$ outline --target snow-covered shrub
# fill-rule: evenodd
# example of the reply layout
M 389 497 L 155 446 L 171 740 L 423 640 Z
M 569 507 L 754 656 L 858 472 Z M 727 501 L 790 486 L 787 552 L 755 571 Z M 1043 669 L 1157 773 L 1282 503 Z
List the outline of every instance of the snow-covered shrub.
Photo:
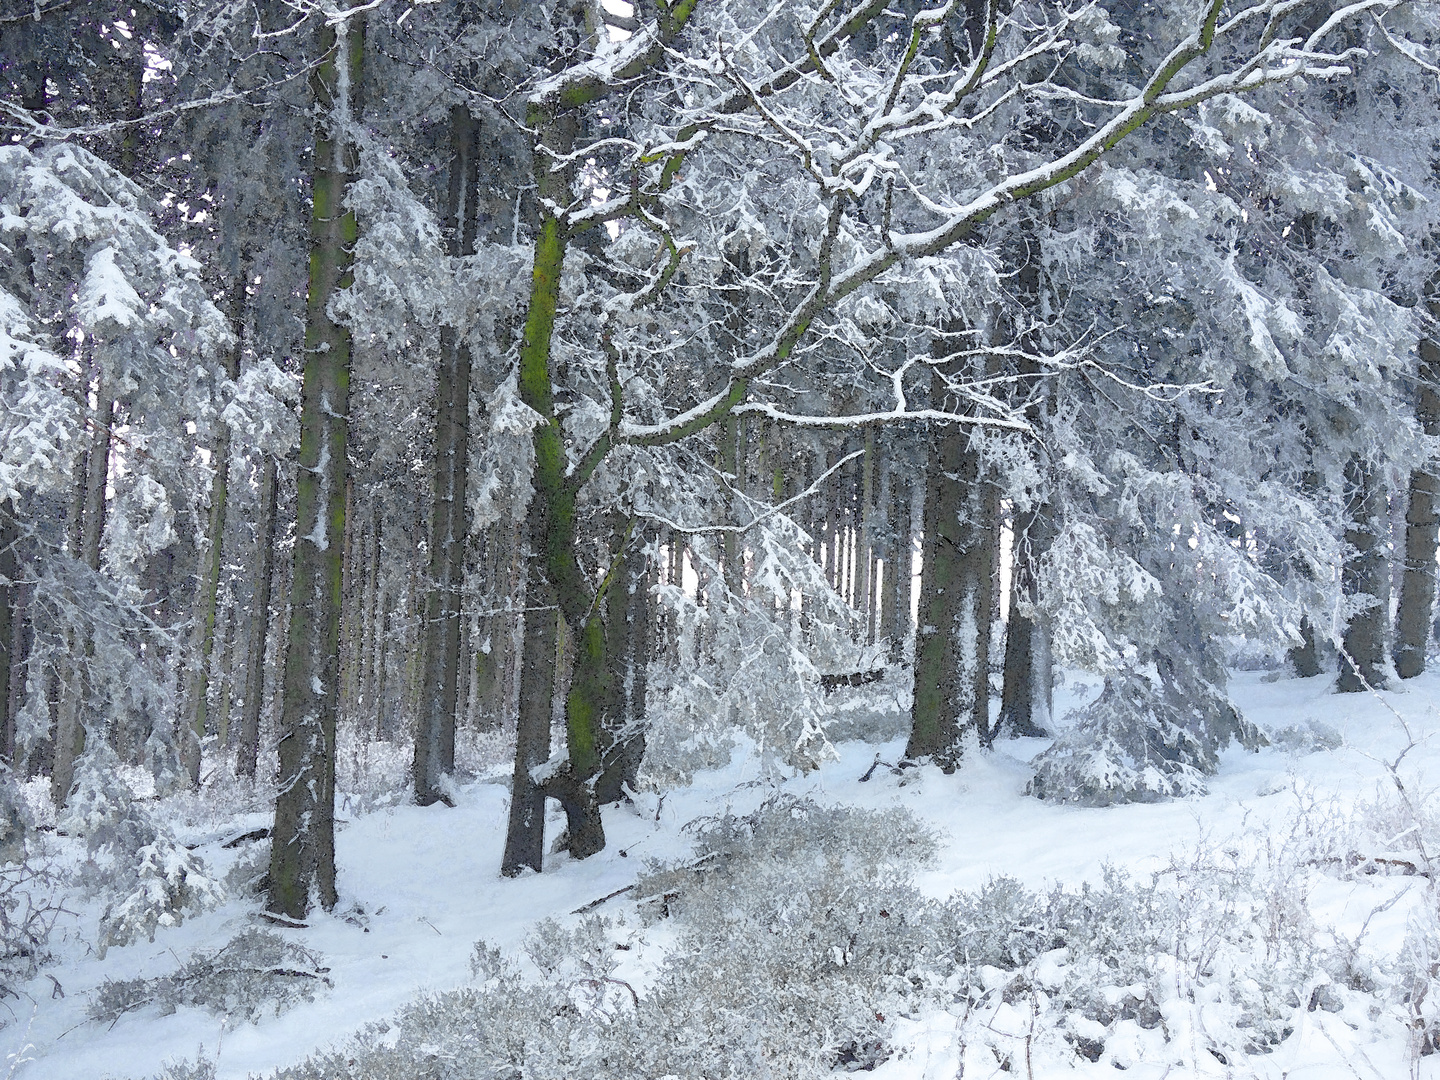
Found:
M 545 922 L 525 946 L 536 979 L 482 942 L 472 963 L 477 986 L 422 998 L 388 1024 L 372 1025 L 349 1047 L 276 1074 L 287 1080 L 453 1078 L 587 1078 L 825 1076 L 840 1068 L 869 1068 L 887 1056 L 887 1018 L 910 991 L 909 968 L 924 942 L 926 904 L 908 884 L 909 873 L 933 851 L 933 840 L 907 813 L 826 808 L 791 798 L 775 798 L 748 816 L 716 818 L 700 823 L 695 858 L 676 868 L 651 867 L 637 889 L 676 939 L 647 985 L 622 978 L 617 963 L 633 945 L 614 923 L 591 917 L 570 928 Z
M 107 979 L 96 992 L 89 1008 L 89 1019 L 101 1023 L 112 1023 L 127 1013 L 153 1004 L 163 1017 L 183 1006 L 203 1007 L 228 1019 L 257 1023 L 265 1013 L 277 1016 L 299 1003 L 313 1001 L 317 988 L 332 986 L 319 955 L 271 931 L 253 928 L 242 931 L 217 951 L 197 951 L 173 972 L 162 977 L 119 980 Z
M 65 911 L 60 878 L 47 860 L 34 851 L 27 837 L 20 793 L 7 772 L 0 779 L 0 1000 L 15 995 L 15 985 L 34 975 L 40 965 L 50 958 L 49 942 L 57 921 Z M 0 1026 L 10 1015 L 0 1009 Z
M 1079 712 L 1078 722 L 1034 761 L 1036 771 L 1027 790 L 1038 798 L 1096 806 L 1205 794 L 1204 778 L 1218 769 L 1218 752 L 1233 738 L 1252 748 L 1264 743 L 1264 736 L 1242 717 L 1215 682 L 1201 678 L 1173 677 L 1163 680 L 1130 670 L 1108 675 L 1102 695 Z
M 373 739 L 370 732 L 354 724 L 341 724 L 337 731 L 336 764 L 337 810 L 341 813 L 362 814 L 404 801 L 409 788 L 408 775 L 413 763 L 413 743 L 405 739 L 394 741 Z
M 198 913 L 223 899 L 223 887 L 210 874 L 202 861 L 159 825 L 119 778 L 119 761 L 106 742 L 96 741 L 85 753 L 77 766 L 75 786 L 59 820 L 61 830 L 85 837 L 89 858 L 85 873 L 91 887 L 112 897 L 100 920 L 97 951 L 101 958 L 112 945 L 127 945 L 142 935 L 152 942 L 158 927 L 178 925 L 187 913 Z
M 961 1067 L 1058 1076 L 1082 1058 L 1124 1071 L 1144 1062 L 1186 1076 L 1225 1062 L 1245 1076 L 1245 1059 L 1271 1052 L 1291 1037 L 1308 1010 L 1373 1023 L 1377 1007 L 1412 1027 L 1426 1047 L 1434 1043 L 1440 931 L 1411 944 L 1396 981 L 1341 934 L 1321 934 L 1308 912 L 1309 835 L 1322 821 L 1305 808 L 1288 836 L 1248 835 L 1200 850 L 1140 879 L 1107 869 L 1098 882 L 1040 892 L 1005 878 L 937 902 L 917 893 L 909 878 L 931 851 L 934 840 L 902 810 L 875 813 L 776 796 L 751 814 L 702 819 L 688 860 L 648 869 L 633 891 L 644 927 L 593 917 L 539 925 L 519 961 L 482 942 L 474 951 L 472 987 L 423 997 L 389 1022 L 369 1026 L 348 1046 L 277 1074 L 277 1080 L 480 1080 L 666 1077 L 817 1077 L 876 1067 L 905 1044 L 916 1021 L 953 1034 Z
M 649 667 L 647 705 L 647 751 L 641 776 L 660 790 L 689 780 L 696 771 L 721 766 L 728 761 L 737 728 L 752 740 L 765 764 L 809 771 L 834 752 L 827 734 L 830 704 L 820 685 L 820 665 L 833 663 L 851 645 L 843 632 L 819 619 L 841 620 L 843 605 L 825 583 L 818 568 L 800 551 L 803 533 L 788 520 L 779 518 L 756 530 L 751 591 L 743 596 L 727 592 L 719 553 L 704 536 L 691 541 L 691 556 L 708 577 L 704 603 L 675 585 L 659 585 L 655 594 L 676 628 L 673 656 Z M 817 622 L 803 640 L 791 630 L 790 596 L 795 590 L 819 596 Z
M 156 1074 L 153 1080 L 215 1080 L 217 1073 L 216 1061 L 203 1056 L 203 1046 L 201 1046 L 202 1055 L 193 1062 L 186 1059 L 168 1061 L 163 1065 L 160 1073 Z

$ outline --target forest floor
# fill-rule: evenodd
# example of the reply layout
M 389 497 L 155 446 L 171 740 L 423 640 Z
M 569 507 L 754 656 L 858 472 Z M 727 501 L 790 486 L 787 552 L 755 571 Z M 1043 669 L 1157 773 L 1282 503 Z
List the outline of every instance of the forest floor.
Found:
M 726 768 L 701 775 L 687 787 L 606 811 L 607 849 L 582 863 L 550 855 L 544 873 L 507 881 L 498 874 L 506 817 L 508 771 L 502 762 L 455 789 L 456 807 L 387 805 L 386 787 L 405 766 L 400 751 L 352 750 L 341 772 L 357 790 L 340 797 L 337 849 L 340 901 L 334 914 L 313 916 L 308 928 L 279 931 L 322 956 L 331 985 L 283 1014 L 250 1023 L 186 1005 L 167 1016 L 144 1004 L 108 1023 L 86 1018 L 105 981 L 164 976 L 197 950 L 217 948 L 248 926 L 261 926 L 258 900 L 238 899 L 99 958 L 93 949 L 100 902 L 71 887 L 53 942 L 57 958 L 5 1005 L 0 1077 L 35 1080 L 152 1076 L 171 1059 L 211 1058 L 221 1078 L 242 1078 L 299 1061 L 316 1048 L 339 1045 L 360 1026 L 392 1015 L 421 991 L 466 985 L 473 942 L 483 939 L 512 954 L 539 920 L 570 914 L 633 883 L 647 859 L 683 859 L 693 839 L 685 824 L 706 815 L 750 812 L 778 786 L 819 802 L 877 808 L 903 805 L 941 834 L 939 857 L 916 878 L 921 891 L 939 897 L 1007 875 L 1036 890 L 1100 880 L 1107 866 L 1144 878 L 1204 851 L 1255 851 L 1296 832 L 1296 818 L 1384 803 L 1396 793 L 1395 773 L 1416 801 L 1440 791 L 1440 676 L 1429 674 L 1382 695 L 1335 696 L 1327 678 L 1298 680 L 1240 671 L 1231 694 L 1248 718 L 1278 738 L 1258 754 L 1231 747 L 1205 798 L 1095 809 L 1045 804 L 1024 795 L 1029 762 L 1048 742 L 1006 739 L 991 753 L 972 752 L 953 776 L 929 767 L 897 773 L 882 765 L 861 782 L 875 759 L 895 763 L 904 741 L 842 743 L 835 758 L 807 776 L 768 776 L 756 755 L 739 750 Z M 1315 1009 L 1315 990 L 1273 1052 L 1225 1063 L 1213 1052 L 1150 1059 L 1141 1029 L 1130 1031 L 1127 1051 L 1116 1037 L 1095 1065 L 1077 1055 L 1027 1063 L 1036 1077 L 1065 1073 L 1131 1076 L 1440 1077 L 1440 1055 L 1420 1056 L 1400 1006 Z M 1435 900 L 1423 877 L 1371 850 L 1373 873 L 1317 873 L 1304 890 L 1319 933 L 1355 942 L 1380 968 L 1395 961 L 1418 914 Z M 214 781 L 208 791 L 165 803 L 178 835 L 219 874 L 268 848 L 263 840 L 221 845 L 268 822 L 264 791 Z M 897 1019 L 891 1042 L 900 1049 L 874 1071 L 877 1080 L 1026 1075 L 1026 1065 L 963 1045 L 954 1016 L 940 1010 Z M 1072 675 L 1058 694 L 1057 715 L 1097 692 L 1096 678 Z M 57 866 L 77 865 L 84 857 L 77 842 L 51 835 L 44 842 Z M 618 913 L 634 903 L 622 893 L 598 909 Z

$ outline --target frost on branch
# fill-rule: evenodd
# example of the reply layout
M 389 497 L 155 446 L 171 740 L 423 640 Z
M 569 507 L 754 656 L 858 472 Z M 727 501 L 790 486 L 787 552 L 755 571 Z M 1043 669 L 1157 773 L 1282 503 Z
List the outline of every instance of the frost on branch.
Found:
M 89 1007 L 90 1020 L 112 1024 L 125 1014 L 154 1004 L 162 1017 L 174 1013 L 182 1006 L 202 1007 L 227 1019 L 258 1023 L 265 1014 L 278 1016 L 301 1002 L 313 1002 L 317 988 L 333 985 L 319 955 L 294 941 L 288 941 L 272 931 L 251 928 L 243 931 L 215 951 L 198 950 L 169 974 L 161 977 L 103 981 Z

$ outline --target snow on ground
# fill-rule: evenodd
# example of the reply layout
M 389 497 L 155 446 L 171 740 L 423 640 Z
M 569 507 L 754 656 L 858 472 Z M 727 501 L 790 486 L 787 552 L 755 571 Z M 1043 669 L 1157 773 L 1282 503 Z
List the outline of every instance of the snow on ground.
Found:
M 690 787 L 606 811 L 607 850 L 583 863 L 553 855 L 544 874 L 506 880 L 498 874 L 509 793 L 499 775 L 458 787 L 455 808 L 399 806 L 349 813 L 337 836 L 340 902 L 334 915 L 316 914 L 309 929 L 281 931 L 323 955 L 334 988 L 278 1017 L 227 1027 L 224 1018 L 191 1007 L 163 1017 L 149 1006 L 106 1026 L 85 1020 L 87 1003 L 104 980 L 164 975 L 197 948 L 215 948 L 257 921 L 256 903 L 237 901 L 98 960 L 90 946 L 98 912 L 73 889 L 68 905 L 82 914 L 63 925 L 59 961 L 25 986 L 26 996 L 6 1003 L 15 1017 L 0 1033 L 9 1080 L 152 1076 L 168 1058 L 218 1057 L 218 1077 L 239 1079 L 297 1061 L 316 1048 L 339 1044 L 360 1025 L 387 1017 L 420 992 L 468 983 L 472 944 L 481 937 L 511 953 L 540 919 L 569 913 L 634 882 L 644 860 L 682 858 L 690 843 L 682 826 L 700 816 L 753 809 L 774 789 L 756 756 L 741 751 L 726 769 L 703 775 Z M 1263 730 L 1333 731 L 1342 741 L 1336 748 L 1305 751 L 1281 745 L 1256 753 L 1230 750 L 1208 796 L 1194 801 L 1088 809 L 1045 804 L 1024 795 L 1029 760 L 1047 744 L 1042 740 L 1006 740 L 991 754 L 971 753 L 954 776 L 928 767 L 898 775 L 883 765 L 861 783 L 877 752 L 884 762 L 896 762 L 904 741 L 842 743 L 837 758 L 812 774 L 782 781 L 787 790 L 824 801 L 875 808 L 901 804 L 944 834 L 940 860 L 917 879 L 923 891 L 940 897 L 1005 874 L 1035 888 L 1097 880 L 1107 864 L 1143 875 L 1204 844 L 1250 843 L 1292 818 L 1301 799 L 1334 796 L 1343 807 L 1393 790 L 1385 768 L 1417 736 L 1400 769 L 1410 791 L 1433 792 L 1440 784 L 1440 676 L 1427 675 L 1385 695 L 1336 696 L 1325 678 L 1300 681 L 1246 671 L 1233 679 L 1232 696 Z M 1344 1013 L 1307 1013 L 1301 1030 L 1247 1073 L 1210 1060 L 1193 1075 L 1289 1077 L 1440 1077 L 1434 1056 L 1414 1062 L 1401 1038 L 1345 1024 Z M 1373 913 L 1384 898 L 1409 889 L 1418 901 L 1420 878 L 1343 879 L 1337 875 L 1311 892 L 1312 911 L 1353 935 L 1368 916 L 1369 947 L 1394 954 L 1406 932 L 1407 903 Z M 886 1080 L 989 1075 L 998 1067 L 993 1057 L 977 1064 L 954 1044 L 955 1019 L 943 1013 L 897 1020 L 896 1041 L 911 1047 L 875 1070 Z M 265 822 L 254 808 L 247 814 L 193 821 L 184 838 L 219 872 L 265 842 L 225 850 L 220 842 Z M 1073 676 L 1057 697 L 1057 714 L 1099 691 L 1095 677 Z M 78 858 L 69 840 L 50 841 L 59 860 Z M 1132 1025 L 1136 1044 L 1157 1036 Z M 1140 1064 L 1126 1075 L 1162 1076 Z M 604 910 L 623 910 L 627 898 L 618 897 Z

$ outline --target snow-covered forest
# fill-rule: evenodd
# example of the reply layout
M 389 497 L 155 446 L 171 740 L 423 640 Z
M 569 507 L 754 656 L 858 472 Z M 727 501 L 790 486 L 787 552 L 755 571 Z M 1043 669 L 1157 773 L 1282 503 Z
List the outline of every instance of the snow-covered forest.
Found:
M 0 1046 L 3 1077 L 317 1080 L 806 1077 L 865 1070 L 893 1080 L 1001 1076 L 1440 1077 L 1440 739 L 1440 619 L 1440 5 L 1429 0 L 948 0 L 0 0 Z

